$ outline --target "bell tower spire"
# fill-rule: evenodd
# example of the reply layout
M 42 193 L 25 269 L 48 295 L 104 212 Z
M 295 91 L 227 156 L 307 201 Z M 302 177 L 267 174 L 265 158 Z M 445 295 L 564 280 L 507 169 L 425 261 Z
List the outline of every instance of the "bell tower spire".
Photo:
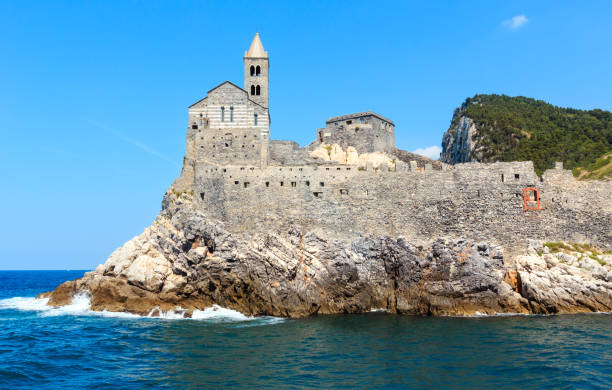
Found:
M 244 59 L 244 88 L 248 93 L 250 99 L 264 107 L 269 109 L 269 62 L 268 53 L 265 51 L 258 33 L 256 33 L 250 46 L 249 50 L 245 52 Z

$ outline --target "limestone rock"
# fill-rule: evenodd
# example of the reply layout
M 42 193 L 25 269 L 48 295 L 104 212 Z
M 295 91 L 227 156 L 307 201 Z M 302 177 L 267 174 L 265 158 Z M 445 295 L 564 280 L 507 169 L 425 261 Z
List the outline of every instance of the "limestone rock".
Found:
M 476 161 L 480 161 L 480 154 L 476 147 L 474 137 L 477 133 L 477 129 L 473 121 L 469 117 L 461 116 L 456 125 L 444 133 L 442 143 L 442 151 L 440 157 L 441 161 L 448 164 L 455 164 Z
M 48 295 L 50 305 L 67 305 L 74 295 L 84 293 L 90 295 L 92 310 L 126 311 L 140 314 L 182 308 L 186 310 L 201 309 L 217 304 L 246 314 L 297 317 L 320 314 L 369 312 L 372 308 L 383 308 L 392 313 L 444 315 L 471 315 L 479 313 L 563 313 L 612 310 L 612 287 L 610 267 L 593 260 L 568 264 L 552 254 L 519 256 L 516 262 L 505 259 L 501 248 L 486 242 L 437 239 L 428 246 L 417 246 L 400 237 L 360 237 L 346 241 L 320 236 L 316 231 L 304 231 L 302 226 L 287 225 L 275 232 L 234 234 L 225 230 L 222 223 L 212 220 L 192 206 L 190 199 L 183 196 L 167 196 L 163 210 L 152 226 L 111 254 L 106 263 L 76 280 L 64 283 Z

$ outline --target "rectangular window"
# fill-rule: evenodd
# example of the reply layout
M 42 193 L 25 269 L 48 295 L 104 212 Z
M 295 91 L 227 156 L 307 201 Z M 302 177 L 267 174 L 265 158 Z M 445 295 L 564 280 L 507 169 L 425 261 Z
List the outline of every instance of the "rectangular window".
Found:
M 254 125 L 257 126 L 258 124 L 258 114 L 254 114 Z
M 230 107 L 230 122 L 233 122 L 234 114 L 234 107 L 232 107 L 234 106 Z
M 221 109 L 221 122 L 224 122 L 225 116 L 225 107 L 222 106 Z

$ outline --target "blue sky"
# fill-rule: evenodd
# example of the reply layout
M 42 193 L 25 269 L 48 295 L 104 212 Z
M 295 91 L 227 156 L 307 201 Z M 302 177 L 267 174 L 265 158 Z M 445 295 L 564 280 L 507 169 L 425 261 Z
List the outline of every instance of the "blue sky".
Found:
M 0 173 L 2 216 L 0 227 L 0 269 L 92 269 L 125 241 L 142 232 L 158 214 L 163 193 L 179 173 L 183 155 L 188 105 L 204 97 L 207 90 L 227 79 L 242 86 L 242 57 L 256 30 L 271 58 L 270 98 L 273 138 L 309 143 L 328 117 L 366 110 L 375 111 L 395 121 L 397 146 L 409 150 L 439 146 L 454 109 L 467 97 L 480 93 L 501 93 L 534 97 L 560 106 L 612 109 L 612 2 L 514 1 L 361 2 L 107 1 L 0 1 L 0 124 L 1 134 Z

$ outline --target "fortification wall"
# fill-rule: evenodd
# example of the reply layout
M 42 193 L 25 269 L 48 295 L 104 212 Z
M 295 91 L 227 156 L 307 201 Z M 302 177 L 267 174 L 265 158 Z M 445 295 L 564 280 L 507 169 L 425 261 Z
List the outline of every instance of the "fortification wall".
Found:
M 195 196 L 198 206 L 213 217 L 223 220 L 229 230 L 244 234 L 272 229 L 281 229 L 289 224 L 297 224 L 307 230 L 314 230 L 331 239 L 351 239 L 359 235 L 382 235 L 403 236 L 412 241 L 426 243 L 438 237 L 467 237 L 478 240 L 492 240 L 503 247 L 509 255 L 523 250 L 528 239 L 585 241 L 608 248 L 612 247 L 611 226 L 610 184 L 581 183 L 573 186 L 566 185 L 571 181 L 563 171 L 548 173 L 541 180 L 535 175 L 531 162 L 518 163 L 464 164 L 449 170 L 375 171 L 365 171 L 352 167 L 292 166 L 260 168 L 244 166 L 214 167 L 203 164 L 196 165 Z M 542 196 L 542 211 L 524 211 L 522 190 L 527 187 L 539 188 Z

